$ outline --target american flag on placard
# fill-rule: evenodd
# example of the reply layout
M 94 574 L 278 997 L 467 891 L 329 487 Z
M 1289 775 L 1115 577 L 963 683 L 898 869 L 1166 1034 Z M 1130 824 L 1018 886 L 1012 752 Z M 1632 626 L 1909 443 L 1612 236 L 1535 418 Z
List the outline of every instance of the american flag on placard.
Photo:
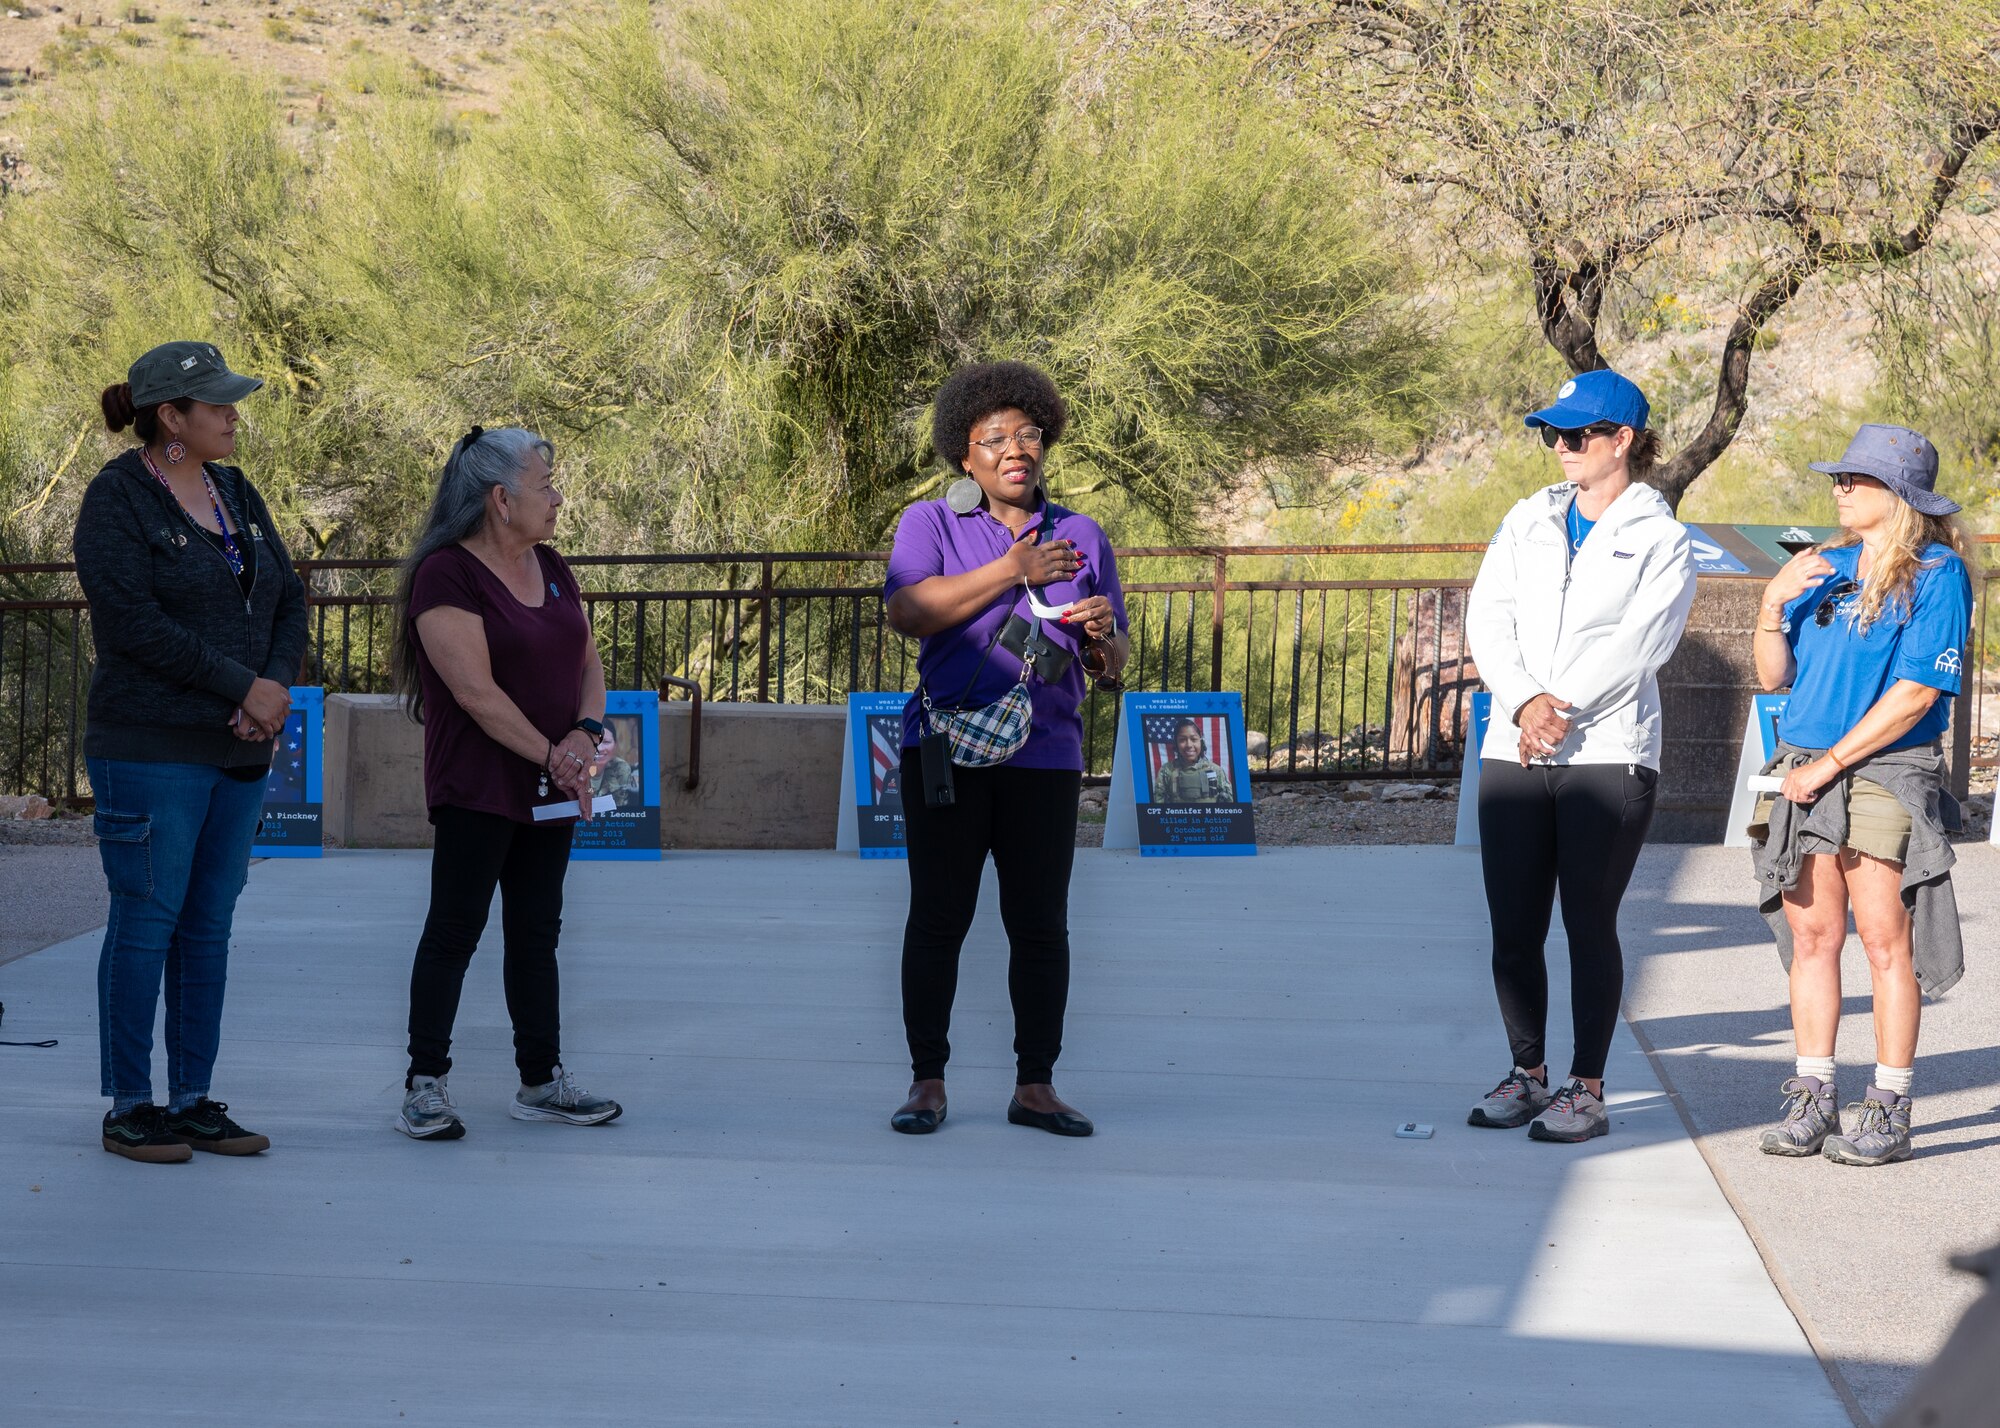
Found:
M 1149 781 L 1157 775 L 1162 765 L 1175 756 L 1175 737 L 1178 726 L 1191 719 L 1201 733 L 1205 756 L 1226 770 L 1230 765 L 1226 717 L 1221 715 L 1183 714 L 1149 714 L 1143 717 L 1143 735 L 1147 752 Z
M 880 803 L 888 775 L 899 768 L 902 731 L 901 718 L 897 716 L 873 716 L 868 721 L 872 771 L 872 802 Z

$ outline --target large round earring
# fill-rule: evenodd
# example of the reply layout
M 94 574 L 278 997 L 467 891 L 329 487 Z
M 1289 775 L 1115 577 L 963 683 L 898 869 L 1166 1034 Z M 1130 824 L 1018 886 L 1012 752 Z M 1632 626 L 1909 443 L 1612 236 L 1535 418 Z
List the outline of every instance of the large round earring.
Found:
M 949 484 L 946 493 L 946 501 L 949 508 L 957 514 L 967 514 L 980 505 L 983 493 L 975 480 L 967 474 Z
M 185 445 L 177 440 L 169 440 L 163 449 L 163 454 L 168 464 L 176 465 L 185 459 L 187 452 Z

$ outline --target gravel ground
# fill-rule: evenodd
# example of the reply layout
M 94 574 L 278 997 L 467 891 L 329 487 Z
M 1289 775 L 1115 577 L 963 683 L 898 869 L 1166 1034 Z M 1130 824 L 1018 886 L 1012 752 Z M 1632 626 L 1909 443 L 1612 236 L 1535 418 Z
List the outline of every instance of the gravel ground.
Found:
M 93 822 L 88 814 L 30 820 L 0 819 L 0 845 L 94 847 Z
M 1391 784 L 1378 781 L 1253 783 L 1256 835 L 1259 846 L 1400 845 L 1451 843 L 1455 832 L 1457 783 L 1455 779 L 1434 784 Z M 1085 789 L 1076 843 L 1080 847 L 1101 847 L 1108 788 Z
M 0 922 L 0 965 L 103 925 L 109 900 L 94 842 L 89 839 L 89 820 L 60 820 L 57 831 L 68 834 L 79 822 L 85 834 L 81 841 L 49 836 L 21 838 L 19 831 L 39 824 L 0 826 L 0 906 L 7 910 Z

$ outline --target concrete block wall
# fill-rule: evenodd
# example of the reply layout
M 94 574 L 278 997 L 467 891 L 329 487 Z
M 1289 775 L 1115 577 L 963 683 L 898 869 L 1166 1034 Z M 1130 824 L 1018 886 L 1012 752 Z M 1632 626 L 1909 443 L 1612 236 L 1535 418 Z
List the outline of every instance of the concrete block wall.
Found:
M 831 849 L 835 843 L 846 710 L 839 706 L 705 704 L 703 711 L 700 783 L 692 792 L 684 787 L 688 765 L 690 705 L 679 701 L 661 705 L 662 839 L 667 848 Z M 422 792 L 422 729 L 407 718 L 392 695 L 332 695 L 326 699 L 323 778 L 326 837 L 329 846 L 380 848 L 429 847 L 433 841 Z
M 1686 632 L 1660 677 L 1665 736 L 1659 793 L 1650 842 L 1718 843 L 1723 835 L 1744 723 L 1751 697 L 1759 692 L 1752 653 L 1753 629 L 1765 580 L 1758 578 L 1705 577 L 1699 580 Z

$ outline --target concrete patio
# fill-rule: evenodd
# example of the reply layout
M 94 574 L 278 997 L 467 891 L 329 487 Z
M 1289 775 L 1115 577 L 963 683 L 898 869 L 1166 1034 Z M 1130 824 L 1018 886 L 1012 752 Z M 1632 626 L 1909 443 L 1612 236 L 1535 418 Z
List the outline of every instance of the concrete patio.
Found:
M 1464 1126 L 1464 1107 L 1506 1067 L 1490 986 L 1476 854 L 1447 848 L 1296 848 L 1234 861 L 1080 851 L 1072 905 L 1076 968 L 1060 1090 L 1099 1121 L 1095 1139 L 1069 1142 L 1004 1124 L 1011 1067 L 1002 934 L 989 904 L 969 940 L 954 1032 L 951 1119 L 935 1137 L 896 1137 L 885 1124 L 907 1081 L 895 981 L 905 870 L 826 853 L 678 853 L 659 865 L 575 865 L 564 942 L 566 1058 L 583 1079 L 626 1103 L 619 1123 L 589 1130 L 514 1122 L 496 926 L 468 979 L 452 1087 L 472 1130 L 457 1144 L 415 1144 L 394 1133 L 409 955 L 425 902 L 428 853 L 348 853 L 256 865 L 240 909 L 218 1096 L 276 1144 L 263 1158 L 141 1167 L 99 1150 L 92 933 L 0 967 L 9 1037 L 60 1036 L 58 1049 L 0 1051 L 0 1424 L 408 1424 L 1291 1425 L 1710 1425 L 1744 1419 L 1832 1428 L 1855 1421 L 1639 1045 L 1622 1027 L 1609 1072 L 1615 1133 L 1581 1150 Z M 1668 927 L 1685 850 L 1653 849 L 1629 919 Z M 1891 1400 L 1911 1354 L 1888 1336 L 1843 1367 Z M 1820 1186 L 1885 1206 L 1913 1165 Z M 1653 994 L 1655 939 L 1634 930 L 1634 1006 Z M 1766 1115 L 1776 1060 L 1761 1044 L 1746 1118 Z M 1716 954 L 1749 934 L 1717 915 L 1700 945 Z M 1773 960 L 1749 985 L 1760 1007 L 1782 1002 Z M 1436 1124 L 1432 1140 L 1394 1138 L 1407 1119 Z M 1992 849 L 1966 851 L 1991 888 Z M 1960 890 L 1975 919 L 1993 901 Z

